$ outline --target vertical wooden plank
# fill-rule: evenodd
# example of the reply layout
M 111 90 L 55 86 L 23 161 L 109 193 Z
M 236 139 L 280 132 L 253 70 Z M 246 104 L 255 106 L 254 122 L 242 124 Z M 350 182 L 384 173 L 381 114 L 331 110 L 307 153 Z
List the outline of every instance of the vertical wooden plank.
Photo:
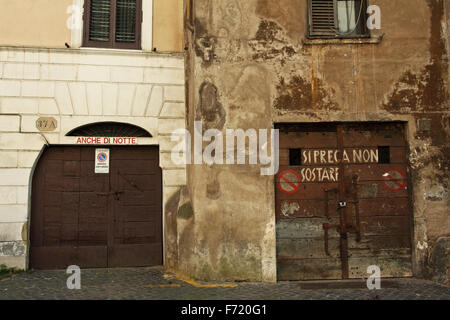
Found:
M 342 279 L 349 279 L 348 249 L 347 226 L 347 206 L 338 209 L 340 218 L 340 253 L 342 273 Z M 345 174 L 344 170 L 343 157 L 339 160 L 339 166 L 341 174 L 339 177 L 339 202 L 346 202 L 345 188 L 345 184 L 344 180 Z M 343 137 L 343 127 L 340 123 L 337 127 L 337 139 L 338 149 L 341 155 L 343 155 L 344 148 Z
M 112 209 L 114 217 L 113 226 L 113 244 L 109 246 L 108 251 L 109 267 L 115 267 L 162 265 L 162 203 L 161 199 L 162 191 L 162 178 L 159 166 L 159 150 L 155 147 L 131 147 L 127 148 L 115 147 L 111 157 L 111 191 L 117 195 L 112 198 Z
M 344 135 L 345 147 L 354 148 L 359 144 L 368 147 L 376 148 L 380 146 L 389 147 L 391 152 L 390 163 L 385 164 L 373 163 L 368 165 L 356 164 L 347 165 L 345 169 L 347 174 L 358 176 L 359 207 L 361 216 L 361 242 L 355 241 L 355 234 L 350 234 L 351 239 L 349 249 L 350 278 L 359 278 L 366 276 L 367 268 L 371 265 L 377 265 L 381 270 L 381 277 L 403 277 L 412 276 L 411 259 L 411 228 L 408 191 L 404 190 L 393 192 L 385 188 L 382 182 L 384 173 L 391 169 L 397 169 L 406 173 L 407 169 L 406 152 L 406 142 L 403 124 L 398 123 L 390 124 L 375 124 L 363 126 L 356 124 L 347 126 Z
M 328 230 L 328 254 L 325 250 L 325 231 L 323 226 L 327 223 L 331 226 L 339 225 L 339 218 L 334 210 L 327 218 L 326 207 L 326 189 L 338 189 L 338 182 L 330 179 L 325 182 L 311 181 L 302 181 L 300 189 L 292 194 L 283 193 L 276 184 L 276 224 L 277 246 L 277 277 L 279 281 L 290 280 L 305 280 L 336 279 L 341 278 L 341 268 L 339 246 L 339 235 L 335 226 Z M 280 171 L 275 180 L 286 170 L 292 170 L 301 175 L 303 169 L 315 169 L 314 165 L 302 163 L 302 166 L 291 166 L 289 162 L 289 148 L 301 149 L 322 148 L 333 150 L 337 148 L 336 125 L 313 126 L 309 125 L 301 126 L 293 126 L 281 127 L 280 142 L 282 154 Z M 337 203 L 337 197 L 330 195 L 330 203 Z M 330 206 L 335 210 L 334 206 Z

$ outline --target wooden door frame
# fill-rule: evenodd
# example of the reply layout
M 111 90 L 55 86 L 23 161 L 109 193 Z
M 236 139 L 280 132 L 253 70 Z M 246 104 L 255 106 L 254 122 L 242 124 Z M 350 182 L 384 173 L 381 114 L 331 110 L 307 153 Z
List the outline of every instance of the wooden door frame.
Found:
M 94 145 L 60 144 L 44 144 L 34 162 L 30 172 L 28 187 L 27 221 L 27 226 L 26 230 L 27 234 L 26 240 L 25 265 L 26 270 L 30 270 L 30 258 L 31 240 L 32 216 L 33 194 L 33 180 L 35 176 L 37 167 L 46 151 L 50 148 L 76 147 L 83 148 L 94 147 L 92 148 L 119 147 L 127 148 L 125 147 L 152 148 L 158 148 L 158 155 L 160 155 L 161 150 L 161 146 L 156 144 L 130 145 L 123 146 L 115 145 Z M 160 158 L 158 161 L 161 178 L 161 230 L 162 252 L 162 265 L 166 267 L 166 259 L 165 254 L 166 250 L 165 233 L 164 196 L 163 169 L 161 166 Z
M 407 180 L 408 196 L 408 216 L 410 220 L 409 230 L 410 234 L 411 250 L 411 263 L 413 276 L 417 276 L 419 267 L 417 265 L 418 262 L 416 254 L 415 235 L 416 230 L 414 220 L 414 186 L 412 178 L 412 173 L 410 163 L 410 146 L 408 132 L 409 122 L 404 120 L 395 120 L 391 121 L 364 121 L 326 122 L 304 122 L 300 123 L 290 122 L 278 122 L 273 124 L 274 129 L 278 129 L 289 126 L 306 126 L 335 125 L 337 134 L 338 127 L 342 127 L 346 125 L 358 124 L 377 125 L 400 124 L 402 128 L 407 152 L 405 162 L 407 170 L 406 176 Z M 275 215 L 275 223 L 276 225 L 277 205 L 277 198 L 276 194 L 277 182 L 277 175 L 274 175 L 273 182 L 274 191 L 273 211 Z M 277 258 L 277 250 L 276 245 L 278 234 L 275 229 L 275 273 L 277 278 L 278 261 Z M 348 274 L 348 267 L 343 271 L 343 275 Z M 338 150 L 339 148 L 339 137 L 338 139 Z M 345 182 L 341 179 L 340 180 L 343 184 Z M 346 239 L 347 245 L 348 247 L 348 239 Z

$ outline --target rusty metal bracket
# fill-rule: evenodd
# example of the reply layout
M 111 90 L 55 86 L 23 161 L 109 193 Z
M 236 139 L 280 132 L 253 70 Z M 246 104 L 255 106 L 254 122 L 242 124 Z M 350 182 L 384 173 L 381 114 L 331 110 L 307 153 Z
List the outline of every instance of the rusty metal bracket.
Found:
M 354 193 L 353 192 L 354 199 L 352 202 L 354 203 L 355 209 L 356 226 L 355 226 L 354 230 L 356 234 L 356 241 L 359 242 L 361 241 L 361 224 L 360 220 L 359 201 L 357 185 L 357 183 L 359 178 L 356 174 L 352 176 L 352 181 Z
M 341 229 L 339 225 L 332 225 L 329 223 L 325 223 L 323 224 L 324 234 L 324 249 L 327 256 L 331 256 L 330 252 L 329 251 L 329 229 L 336 228 L 337 230 Z M 333 188 L 331 189 L 324 189 L 325 194 L 326 198 L 326 208 L 325 215 L 328 221 L 329 219 L 330 221 L 330 211 L 329 213 L 330 207 L 329 203 L 330 199 L 329 194 L 332 193 L 338 194 L 339 190 L 338 188 Z
M 356 203 L 355 204 L 356 225 L 357 239 L 356 237 L 357 242 L 360 242 L 361 240 L 361 223 L 360 218 L 359 203 L 359 199 L 357 186 L 358 178 L 360 178 L 356 175 L 354 175 L 352 179 L 354 186 L 355 193 L 354 194 Z
M 355 211 L 356 225 L 353 225 L 353 221 L 349 226 L 349 229 L 356 234 L 356 238 L 357 242 L 360 242 L 361 240 L 361 225 L 360 218 L 359 205 L 359 201 L 357 200 L 353 201 L 349 201 L 349 203 L 353 203 L 355 208 Z
M 324 223 L 323 225 L 324 233 L 324 248 L 326 255 L 331 256 L 331 255 L 329 252 L 329 230 L 335 228 L 339 234 L 341 229 L 339 225 L 332 225 L 328 223 Z
M 326 197 L 326 208 L 325 215 L 327 218 L 328 219 L 330 218 L 329 207 L 329 192 L 338 193 L 339 190 L 336 188 L 332 188 L 334 189 L 324 189 Z
M 324 234 L 324 247 L 325 253 L 327 256 L 331 256 L 329 252 L 329 245 L 328 240 L 329 236 L 328 231 L 330 228 L 331 227 L 330 224 L 326 223 L 323 224 Z

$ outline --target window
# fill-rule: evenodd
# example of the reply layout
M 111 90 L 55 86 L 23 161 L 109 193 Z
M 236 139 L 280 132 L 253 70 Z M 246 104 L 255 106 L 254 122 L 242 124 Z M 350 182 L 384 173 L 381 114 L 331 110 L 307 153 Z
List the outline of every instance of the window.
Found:
M 301 166 L 302 164 L 302 160 L 301 153 L 302 155 L 301 149 L 289 149 L 289 165 L 292 166 Z
M 379 159 L 378 163 L 383 164 L 389 164 L 391 161 L 391 154 L 390 147 L 388 146 L 379 146 L 378 149 Z
M 87 47 L 117 48 L 120 49 L 141 49 L 141 43 L 142 4 L 142 0 L 85 0 L 84 21 L 84 38 L 83 45 Z
M 367 8 L 367 0 L 309 0 L 309 37 L 314 38 L 341 38 L 364 37 L 369 35 L 366 25 L 367 16 L 366 12 Z

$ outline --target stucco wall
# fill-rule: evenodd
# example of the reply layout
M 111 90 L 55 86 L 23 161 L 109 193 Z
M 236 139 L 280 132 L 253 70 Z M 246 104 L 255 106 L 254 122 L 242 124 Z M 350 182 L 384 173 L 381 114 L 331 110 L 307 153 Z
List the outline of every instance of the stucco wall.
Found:
M 193 132 L 193 120 L 201 120 L 222 131 L 228 128 L 270 128 L 276 122 L 369 121 L 406 121 L 408 125 L 409 161 L 412 181 L 414 274 L 418 276 L 428 276 L 430 269 L 430 258 L 438 238 L 450 236 L 450 226 L 448 184 L 448 163 L 450 125 L 448 103 L 448 58 L 441 21 L 446 21 L 442 0 L 374 0 L 369 3 L 379 5 L 382 11 L 382 29 L 373 31 L 371 43 L 360 44 L 351 41 L 334 43 L 313 41 L 306 44 L 307 18 L 306 0 L 249 0 L 244 2 L 235 0 L 196 0 L 195 5 L 195 33 L 185 32 L 190 48 L 187 60 L 189 127 Z M 204 166 L 194 165 L 189 167 L 188 182 L 193 209 L 192 219 L 183 222 L 183 232 L 178 235 L 184 246 L 179 253 L 181 270 L 200 279 L 257 280 L 274 281 L 276 274 L 274 215 L 274 178 L 261 177 L 256 166 Z M 202 105 L 201 100 L 209 101 L 209 105 Z
M 66 10 L 74 2 L 71 0 L 19 0 L 0 0 L 0 45 L 19 46 L 27 46 L 56 47 L 63 48 L 66 42 L 70 43 L 71 34 L 70 30 L 66 27 L 66 22 L 69 16 Z
M 154 1 L 153 46 L 159 52 L 184 52 L 183 24 L 183 0 L 152 0 Z
M 68 10 L 73 4 L 82 5 L 84 1 L 62 0 L 0 0 L 0 46 L 39 47 L 64 48 L 66 43 L 73 44 L 72 38 L 77 38 L 81 36 L 71 31 L 66 24 L 74 11 Z M 183 0 L 153 0 L 153 45 L 145 50 L 152 51 L 154 47 L 159 52 L 183 52 Z M 147 3 L 152 0 L 142 0 Z M 144 8 L 149 8 L 144 3 Z
M 160 145 L 160 164 L 163 170 L 163 204 L 186 183 L 185 167 L 172 163 L 170 155 L 173 146 L 170 135 L 175 128 L 185 128 L 184 56 L 154 54 L 150 53 L 97 50 L 38 49 L 0 48 L 0 263 L 12 267 L 26 268 L 28 244 L 30 204 L 30 184 L 34 165 L 45 144 L 56 145 L 76 145 L 76 138 L 64 136 L 70 131 L 85 124 L 106 121 L 124 122 L 139 126 L 150 132 L 154 138 L 138 138 L 138 145 Z M 56 131 L 41 134 L 36 127 L 36 120 L 40 117 L 54 117 L 58 123 Z M 166 263 L 172 263 L 168 257 Z

